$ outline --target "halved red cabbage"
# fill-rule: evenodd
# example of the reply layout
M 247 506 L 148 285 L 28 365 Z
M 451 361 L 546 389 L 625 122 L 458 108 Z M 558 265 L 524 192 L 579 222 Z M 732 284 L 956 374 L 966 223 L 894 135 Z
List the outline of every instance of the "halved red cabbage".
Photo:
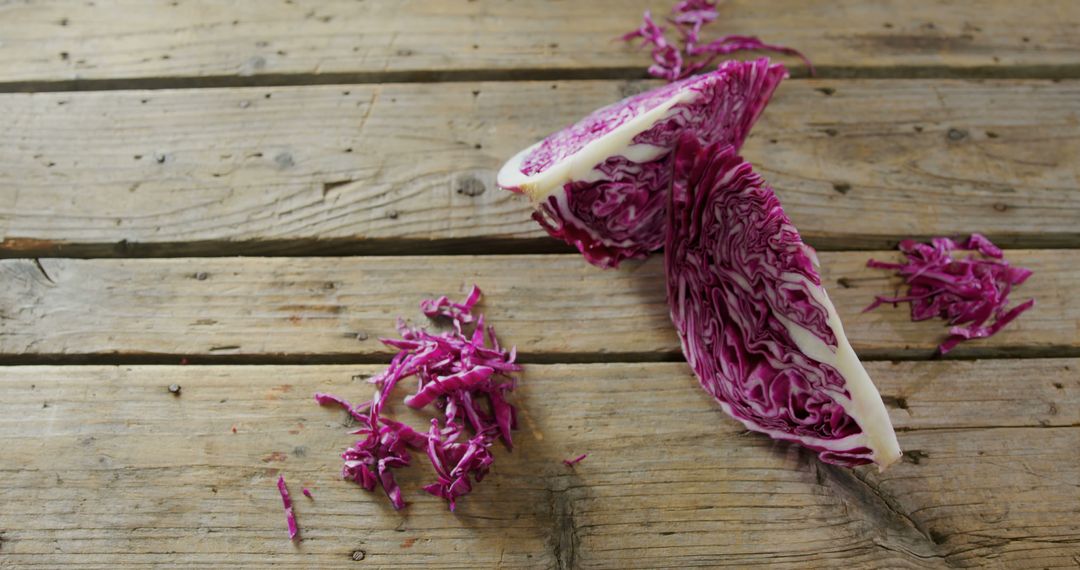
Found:
M 669 200 L 665 253 L 668 299 L 672 317 L 688 361 L 706 391 L 718 400 L 723 410 L 749 428 L 780 440 L 797 442 L 818 453 L 823 462 L 849 466 L 874 462 L 884 469 L 902 454 L 882 400 L 845 336 L 839 318 L 819 279 L 815 252 L 803 242 L 783 210 L 774 192 L 730 146 L 720 142 L 704 146 L 691 133 L 681 138 L 674 160 L 674 178 Z
M 520 152 L 502 167 L 496 180 L 499 187 L 528 195 L 537 207 L 533 217 L 552 235 L 578 248 L 589 262 L 602 267 L 615 267 L 624 259 L 644 257 L 663 245 L 665 193 L 670 182 L 671 153 L 681 132 L 690 132 L 706 143 L 718 142 L 739 148 L 786 72 L 784 68 L 763 58 L 752 62 L 725 62 L 714 72 L 690 77 L 631 97 L 598 110 L 573 125 Z
M 951 327 L 947 338 L 937 347 L 941 355 L 946 354 L 962 341 L 992 336 L 1022 313 L 1034 306 L 1035 300 L 1031 299 L 1006 311 L 1008 296 L 1013 286 L 1022 284 L 1033 273 L 1028 269 L 1012 266 L 1004 260 L 1003 252 L 989 240 L 980 234 L 973 234 L 962 243 L 943 237 L 933 239 L 929 245 L 910 240 L 900 241 L 899 248 L 907 257 L 906 263 L 891 263 L 869 260 L 867 267 L 895 270 L 909 287 L 908 295 L 894 297 L 876 296 L 874 302 L 863 311 L 869 311 L 883 304 L 911 303 L 911 321 L 920 321 L 939 316 L 948 320 Z M 956 250 L 978 251 L 982 257 L 954 258 L 951 253 Z M 991 325 L 985 324 L 993 318 Z

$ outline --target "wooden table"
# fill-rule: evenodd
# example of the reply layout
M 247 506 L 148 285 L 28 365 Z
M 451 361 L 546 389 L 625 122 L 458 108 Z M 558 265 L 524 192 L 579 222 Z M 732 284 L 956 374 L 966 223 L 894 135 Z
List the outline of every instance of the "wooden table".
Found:
M 1080 3 L 949 0 L 727 1 L 714 33 L 751 33 L 804 50 L 819 66 L 815 80 L 796 64 L 743 151 L 775 185 L 791 217 L 821 254 L 826 279 L 855 346 L 880 386 L 907 455 L 886 473 L 825 467 L 800 449 L 745 432 L 695 386 L 667 318 L 659 259 L 604 272 L 591 267 L 531 222 L 527 203 L 493 187 L 494 172 L 511 153 L 597 107 L 652 84 L 643 78 L 648 56 L 610 39 L 636 26 L 642 10 L 665 11 L 669 3 L 639 0 L 519 1 L 26 0 L 0 3 L 0 384 L 0 567 L 652 568 L 697 566 L 1077 568 L 1080 560 Z M 319 389 L 362 400 L 389 353 L 375 340 L 427 295 L 463 294 L 474 281 L 486 291 L 484 310 L 528 366 L 516 397 L 522 420 L 514 453 L 498 450 L 494 473 L 453 513 L 418 489 L 431 475 L 424 466 L 403 472 L 409 508 L 401 512 L 339 477 L 339 452 L 350 443 L 342 411 L 316 407 L 310 395 Z M 945 329 L 940 322 L 910 323 L 903 308 L 859 313 L 875 294 L 898 286 L 884 273 L 863 268 L 868 257 L 890 258 L 897 239 L 980 231 L 1009 248 L 1010 259 L 1037 272 L 1014 296 L 1038 298 L 1038 306 L 993 339 L 964 344 L 945 360 L 930 358 Z M 279 473 L 314 492 L 314 501 L 295 494 L 303 541 L 289 542 L 274 481 Z M 588 452 L 588 460 L 569 470 L 560 460 Z

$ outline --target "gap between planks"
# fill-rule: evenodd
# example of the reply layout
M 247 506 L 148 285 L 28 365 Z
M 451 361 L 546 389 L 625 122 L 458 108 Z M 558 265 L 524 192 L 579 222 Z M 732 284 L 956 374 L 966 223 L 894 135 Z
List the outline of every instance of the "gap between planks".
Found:
M 1 260 L 0 274 L 7 286 L 0 291 L 0 362 L 11 364 L 52 363 L 178 363 L 185 357 L 189 362 L 238 363 L 383 363 L 391 354 L 377 338 L 396 335 L 393 322 L 399 314 L 419 324 L 429 322 L 416 309 L 419 300 L 445 294 L 457 298 L 475 282 L 486 292 L 482 308 L 505 345 L 516 345 L 527 362 L 583 362 L 679 360 L 680 344 L 671 324 L 665 295 L 662 259 L 657 257 L 609 271 L 598 270 L 574 254 L 543 256 L 298 258 L 209 258 L 125 260 Z M 877 294 L 890 294 L 902 284 L 888 272 L 866 268 L 867 259 L 899 259 L 898 252 L 822 252 L 822 277 L 857 352 L 868 360 L 923 360 L 931 358 L 948 327 L 937 321 L 911 322 L 907 307 L 885 307 L 861 313 Z M 1013 293 L 1013 304 L 1035 297 L 1037 306 L 994 337 L 961 344 L 947 358 L 1080 356 L 1080 302 L 1066 293 L 1078 278 L 1080 251 L 1011 250 L 1009 261 L 1035 271 L 1031 279 Z
M 525 68 L 510 70 L 488 69 L 438 70 L 303 74 L 271 74 L 247 76 L 232 75 L 193 77 L 162 77 L 95 79 L 51 80 L 0 82 L 0 93 L 51 93 L 126 90 L 211 89 L 247 87 L 274 87 L 395 83 L 492 82 L 599 80 L 635 80 L 654 79 L 645 72 L 647 60 L 641 66 L 574 69 Z M 839 79 L 1036 79 L 1057 80 L 1080 79 L 1080 65 L 973 66 L 967 67 L 945 66 L 895 66 L 873 67 L 847 66 L 817 66 L 815 76 L 810 76 L 802 66 L 789 69 L 792 78 Z
M 560 77 L 612 73 L 639 78 L 649 63 L 648 52 L 614 39 L 639 26 L 645 9 L 661 15 L 671 3 L 652 0 L 592 0 L 588 2 L 515 2 L 480 0 L 454 4 L 424 0 L 327 0 L 315 3 L 237 0 L 210 12 L 199 2 L 176 0 L 160 6 L 140 0 L 115 0 L 108 2 L 7 2 L 0 4 L 0 37 L 4 38 L 0 75 L 13 85 L 108 86 L 110 82 L 184 79 L 250 84 L 282 78 L 321 80 L 435 80 L 447 77 L 504 77 L 525 72 Z M 706 39 L 726 34 L 754 35 L 802 50 L 828 76 L 971 76 L 1077 76 L 1075 23 L 1080 17 L 1072 0 L 1047 0 L 1037 9 L 1007 0 L 966 3 L 943 0 L 897 0 L 868 4 L 859 0 L 776 0 L 765 3 L 749 0 L 731 0 L 720 4 L 717 22 L 706 31 Z
M 0 354 L 0 367 L 51 366 L 80 366 L 183 365 L 278 366 L 301 365 L 361 365 L 388 364 L 393 356 L 388 354 L 340 353 L 308 354 L 200 354 L 185 356 L 163 353 L 119 352 L 110 354 Z M 966 362 L 988 360 L 1038 360 L 1052 358 L 1080 358 L 1080 349 L 1070 346 L 1032 347 L 975 347 L 966 347 L 963 352 L 945 357 L 927 356 L 923 354 L 899 354 L 892 350 L 861 350 L 857 354 L 862 362 Z M 545 365 L 570 364 L 629 364 L 686 362 L 682 352 L 572 353 L 530 353 L 519 350 L 517 361 L 522 364 Z
M 387 257 L 505 255 L 541 255 L 578 253 L 574 247 L 554 238 L 534 238 L 512 239 L 493 237 L 450 239 L 374 238 L 369 239 L 339 238 L 254 239 L 250 240 L 199 240 L 179 242 L 69 242 L 38 239 L 12 238 L 0 241 L 0 259 L 49 258 L 93 259 L 215 258 L 228 257 L 278 258 L 291 257 Z M 900 241 L 906 239 L 928 242 L 938 235 L 920 234 L 890 236 L 849 234 L 841 236 L 807 236 L 804 241 L 819 252 L 870 252 L 885 249 L 895 249 Z M 1000 247 L 1012 249 L 1064 250 L 1080 247 L 1080 233 L 1004 235 L 989 232 L 982 234 Z M 662 256 L 663 249 L 653 252 L 654 256 Z

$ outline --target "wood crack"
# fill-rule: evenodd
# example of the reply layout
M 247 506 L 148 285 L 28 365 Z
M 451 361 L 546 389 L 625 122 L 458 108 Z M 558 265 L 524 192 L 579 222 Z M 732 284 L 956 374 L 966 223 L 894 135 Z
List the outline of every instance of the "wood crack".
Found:
M 45 280 L 54 285 L 56 284 L 54 280 L 50 276 L 47 272 L 38 258 L 34 258 L 34 263 L 36 267 Z
M 906 512 L 896 499 L 883 492 L 875 485 L 865 480 L 857 470 L 822 463 L 815 458 L 809 458 L 819 483 L 837 495 L 847 507 L 861 511 L 873 525 L 878 536 L 874 542 L 881 547 L 921 559 L 943 558 L 944 554 L 930 529 Z M 807 451 L 799 451 L 809 456 Z
M 926 528 L 927 527 L 904 510 L 896 499 L 882 492 L 878 486 L 868 482 L 860 471 L 853 469 L 844 471 L 846 474 L 850 474 L 853 481 L 860 483 L 864 489 L 868 491 L 875 497 L 891 512 L 917 530 L 928 540 L 937 544 L 932 533 Z
M 550 514 L 552 521 L 552 528 L 550 540 L 552 554 L 557 563 L 558 570 L 572 570 L 577 568 L 577 553 L 580 546 L 579 530 L 574 511 L 574 501 L 571 495 L 574 491 L 570 488 L 549 489 L 548 497 Z

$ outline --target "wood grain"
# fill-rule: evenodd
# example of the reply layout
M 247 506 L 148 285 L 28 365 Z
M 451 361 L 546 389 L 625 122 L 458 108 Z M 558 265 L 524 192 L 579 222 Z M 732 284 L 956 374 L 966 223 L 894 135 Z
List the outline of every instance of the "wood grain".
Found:
M 0 256 L 117 256 L 148 255 L 504 253 L 568 251 L 562 243 L 548 238 L 531 219 L 527 201 L 494 187 L 495 172 L 510 154 L 602 105 L 652 84 L 645 82 L 585 81 L 571 82 L 483 83 L 0 95 L 0 129 L 8 141 L 0 149 Z M 783 85 L 743 150 L 776 188 L 787 210 L 808 241 L 821 249 L 888 248 L 898 239 L 978 231 L 1013 247 L 1080 247 L 1080 165 L 1080 82 L 852 81 L 790 81 Z
M 418 0 L 288 0 L 281 2 L 242 0 L 225 5 L 207 0 L 102 0 L 76 3 L 57 0 L 27 0 L 0 4 L 0 74 L 8 89 L 115 88 L 125 86 L 214 86 L 248 84 L 542 77 L 642 77 L 649 55 L 613 39 L 638 26 L 645 8 L 662 15 L 672 3 L 647 0 L 538 1 L 475 0 L 467 3 Z M 804 50 L 825 76 L 907 76 L 980 75 L 1043 77 L 1077 76 L 1079 10 L 1074 2 L 1059 0 L 1042 1 L 1037 10 L 1005 0 L 957 3 L 946 0 L 891 0 L 870 5 L 857 0 L 825 1 L 781 0 L 767 3 L 735 0 L 722 4 L 719 21 L 706 37 L 747 33 Z
M 419 300 L 444 294 L 463 296 L 474 282 L 486 292 L 483 310 L 505 343 L 517 345 L 526 359 L 544 362 L 677 359 L 682 356 L 668 316 L 661 258 L 630 264 L 611 272 L 590 267 L 576 254 L 561 255 L 457 257 L 290 258 L 87 260 L 55 259 L 0 261 L 0 272 L 6 285 L 0 292 L 0 354 L 6 362 L 32 363 L 53 361 L 175 363 L 183 356 L 197 361 L 240 362 L 367 362 L 389 358 L 377 337 L 394 335 L 394 320 L 399 314 L 426 322 L 417 309 Z M 1007 253 L 1013 263 L 1033 269 L 1034 277 L 1012 293 L 1013 304 L 1034 297 L 1039 304 L 993 338 L 961 344 L 952 354 L 958 357 L 1080 355 L 1080 303 L 1070 290 L 1080 277 L 1080 250 L 1012 250 Z M 843 320 L 851 343 L 865 359 L 929 358 L 948 329 L 942 321 L 911 322 L 906 308 L 883 307 L 868 313 L 859 312 L 878 294 L 893 294 L 900 283 L 887 272 L 864 268 L 868 258 L 897 258 L 894 252 L 827 252 L 820 255 L 826 285 Z
M 515 398 L 523 413 L 513 454 L 499 448 L 493 474 L 451 514 L 440 501 L 418 491 L 432 473 L 422 460 L 399 477 L 411 506 L 397 514 L 383 498 L 338 479 L 338 452 L 350 443 L 344 415 L 338 409 L 320 409 L 310 398 L 314 391 L 331 391 L 360 401 L 371 389 L 362 379 L 379 366 L 264 366 L 8 367 L 0 371 L 0 426 L 5 434 L 0 511 L 0 559 L 11 566 L 108 568 L 126 565 L 373 567 L 638 568 L 770 564 L 793 568 L 845 565 L 854 568 L 1030 567 L 1069 568 L 1078 554 L 1080 409 L 1079 359 L 871 364 L 909 455 L 886 473 L 825 467 L 793 446 L 771 442 L 723 416 L 681 363 L 528 366 Z M 294 493 L 303 541 L 289 543 L 274 480 L 282 472 Z M 392 406 L 396 416 L 421 426 L 424 414 Z M 571 471 L 560 461 L 587 451 L 590 457 Z M 299 495 L 302 486 L 311 487 L 314 501 Z M 179 397 L 167 392 L 173 382 L 182 388 Z

